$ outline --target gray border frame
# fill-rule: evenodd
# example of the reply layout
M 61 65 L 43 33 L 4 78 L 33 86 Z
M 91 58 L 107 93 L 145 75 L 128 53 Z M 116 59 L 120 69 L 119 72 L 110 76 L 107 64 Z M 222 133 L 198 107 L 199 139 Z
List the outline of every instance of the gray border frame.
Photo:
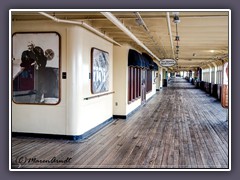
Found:
M 57 0 L 50 1 L 46 0 L 38 1 L 22 0 L 18 2 L 11 0 L 1 2 L 0 10 L 1 31 L 0 38 L 2 45 L 0 51 L 2 57 L 0 69 L 1 74 L 0 79 L 1 88 L 0 99 L 1 106 L 0 107 L 1 121 L 0 131 L 2 135 L 0 143 L 2 148 L 1 147 L 0 160 L 1 158 L 0 169 L 1 177 L 5 179 L 16 179 L 20 180 L 33 179 L 42 179 L 49 178 L 61 180 L 71 177 L 73 179 L 79 179 L 79 177 L 83 179 L 101 179 L 99 180 L 114 179 L 118 180 L 121 179 L 130 178 L 134 180 L 155 179 L 165 179 L 172 180 L 176 179 L 181 180 L 188 180 L 196 179 L 194 180 L 211 179 L 223 180 L 230 179 L 228 180 L 238 179 L 240 175 L 239 167 L 240 169 L 240 144 L 239 139 L 240 133 L 239 129 L 240 125 L 238 109 L 240 106 L 240 86 L 239 82 L 240 72 L 238 69 L 240 67 L 239 54 L 240 41 L 238 39 L 240 28 L 240 24 L 238 18 L 240 14 L 239 8 L 240 4 L 240 1 L 218 0 L 211 0 L 213 1 L 206 0 L 196 1 L 188 0 L 176 1 L 172 0 L 166 1 L 158 1 L 154 0 L 142 1 L 135 0 L 129 1 L 126 0 L 118 1 L 107 0 L 101 3 L 97 0 L 81 1 L 69 0 L 68 3 Z M 224 8 L 222 9 L 228 8 L 232 10 L 232 38 L 232 59 L 235 59 L 232 63 L 232 112 L 232 159 L 232 172 L 209 172 L 205 173 L 201 172 L 183 172 L 179 173 L 169 172 L 111 172 L 84 172 L 71 174 L 67 173 L 43 173 L 8 172 L 8 124 L 8 101 L 9 103 L 8 94 L 9 90 L 8 85 L 8 61 L 5 60 L 8 59 L 8 36 L 8 10 L 11 8 L 34 8 L 38 7 L 45 8 L 76 8 L 76 6 L 83 8 Z

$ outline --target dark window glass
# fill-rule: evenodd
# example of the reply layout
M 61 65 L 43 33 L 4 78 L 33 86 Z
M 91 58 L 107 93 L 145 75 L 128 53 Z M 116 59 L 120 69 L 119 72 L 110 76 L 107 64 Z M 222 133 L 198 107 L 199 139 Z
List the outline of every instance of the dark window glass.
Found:
M 59 81 L 60 51 L 60 38 L 59 34 L 52 32 L 54 33 L 15 33 L 12 38 L 12 69 L 13 91 L 13 101 L 17 103 L 36 104 L 57 104 L 60 99 Z

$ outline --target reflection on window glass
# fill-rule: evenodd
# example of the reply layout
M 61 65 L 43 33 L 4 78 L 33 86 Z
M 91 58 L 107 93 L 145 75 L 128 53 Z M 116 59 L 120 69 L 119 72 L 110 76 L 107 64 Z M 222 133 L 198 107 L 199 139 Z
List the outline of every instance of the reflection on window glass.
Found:
M 15 33 L 13 36 L 12 63 L 13 69 L 12 73 L 13 83 L 13 101 L 17 103 L 55 104 L 59 102 L 59 35 L 56 33 Z
M 92 55 L 92 80 L 91 89 L 93 94 L 98 93 L 105 92 L 109 90 L 109 56 L 107 52 L 94 48 L 93 47 L 91 51 Z

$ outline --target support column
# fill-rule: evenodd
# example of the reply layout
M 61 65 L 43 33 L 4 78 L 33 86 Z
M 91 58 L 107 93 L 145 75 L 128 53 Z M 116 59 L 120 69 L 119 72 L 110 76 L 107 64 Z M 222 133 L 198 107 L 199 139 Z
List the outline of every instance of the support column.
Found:
M 214 66 L 214 84 L 217 84 L 217 64 L 213 62 L 212 63 Z
M 209 83 L 211 83 L 211 75 L 212 67 L 209 65 L 208 64 L 209 70 Z
M 159 88 L 162 89 L 163 85 L 163 68 L 161 67 L 160 66 L 158 71 L 159 75 Z

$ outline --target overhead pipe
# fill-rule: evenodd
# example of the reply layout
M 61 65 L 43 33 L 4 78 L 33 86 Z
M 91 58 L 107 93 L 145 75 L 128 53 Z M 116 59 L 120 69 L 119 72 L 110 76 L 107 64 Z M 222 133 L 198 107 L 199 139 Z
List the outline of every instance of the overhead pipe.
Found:
M 170 17 L 169 12 L 166 12 L 167 21 L 168 27 L 169 36 L 170 40 L 171 46 L 173 57 L 175 60 L 175 57 L 173 45 L 172 34 L 170 22 Z
M 153 38 L 153 36 L 151 36 L 150 31 L 144 21 L 139 12 L 134 12 L 134 13 L 140 21 L 141 24 L 139 25 L 142 25 L 146 31 L 147 31 L 149 36 L 155 44 L 155 45 L 159 46 L 159 45 Z M 165 57 L 166 55 L 166 51 L 163 45 L 162 45 L 164 52 L 165 53 L 163 53 Z M 160 50 L 156 48 L 158 52 Z M 162 52 L 163 51 L 159 52 L 162 53 Z
M 119 21 L 112 13 L 108 12 L 100 12 L 108 19 L 120 29 L 124 32 L 132 39 L 140 46 L 144 49 L 156 59 L 159 61 L 161 60 L 147 48 L 135 35 L 124 26 L 124 24 Z
M 134 13 L 140 21 L 140 23 L 143 23 L 141 24 L 147 32 L 149 32 L 149 30 L 144 21 L 139 13 L 140 12 L 134 12 Z
M 65 23 L 79 25 L 93 32 L 103 38 L 119 46 L 121 46 L 121 44 L 120 44 L 114 40 L 104 34 L 96 29 L 89 25 L 83 21 L 76 21 L 66 20 L 60 19 L 54 16 L 52 16 L 44 12 L 39 12 L 39 14 L 40 14 L 51 19 L 56 22 L 61 23 Z

